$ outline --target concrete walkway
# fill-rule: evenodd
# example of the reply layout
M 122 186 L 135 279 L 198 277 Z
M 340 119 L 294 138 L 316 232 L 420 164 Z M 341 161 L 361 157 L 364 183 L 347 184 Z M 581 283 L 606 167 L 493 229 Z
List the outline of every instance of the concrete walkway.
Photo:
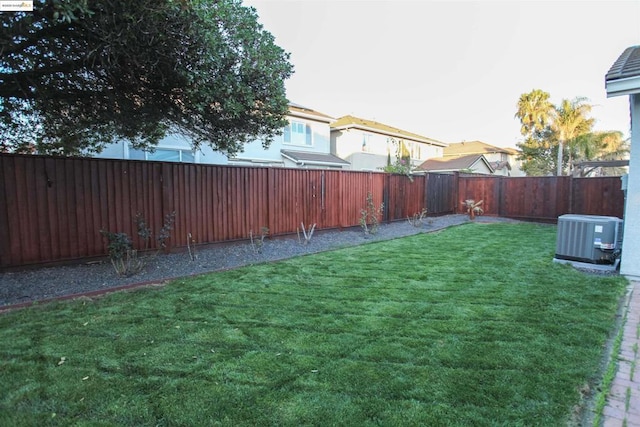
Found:
M 618 356 L 618 369 L 609 394 L 603 413 L 603 427 L 640 427 L 640 371 L 640 333 L 640 282 L 636 281 L 631 283 L 631 293 L 629 299 L 620 352 Z

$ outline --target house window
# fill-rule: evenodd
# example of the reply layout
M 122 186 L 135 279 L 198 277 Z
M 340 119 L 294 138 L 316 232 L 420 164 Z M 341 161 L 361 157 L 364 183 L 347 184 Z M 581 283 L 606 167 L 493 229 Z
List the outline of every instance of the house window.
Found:
M 371 142 L 371 134 L 367 134 L 365 133 L 363 134 L 362 147 L 362 151 L 365 152 L 369 152 L 371 148 L 370 144 Z
M 283 139 L 284 143 L 295 145 L 301 145 L 312 146 L 312 134 L 310 125 L 295 121 L 291 121 L 289 125 L 284 128 L 283 133 Z
M 136 160 L 145 160 L 166 161 L 190 163 L 195 163 L 195 156 L 193 152 L 189 150 L 157 148 L 152 152 L 129 147 L 129 158 Z
M 421 147 L 420 143 L 410 142 L 409 145 L 411 158 L 416 159 L 421 159 Z

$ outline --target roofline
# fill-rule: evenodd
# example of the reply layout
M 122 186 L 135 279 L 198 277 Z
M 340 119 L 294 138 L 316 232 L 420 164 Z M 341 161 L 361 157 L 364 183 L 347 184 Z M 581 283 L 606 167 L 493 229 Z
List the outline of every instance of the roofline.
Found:
M 488 167 L 492 174 L 495 173 L 495 169 L 492 167 L 490 163 L 483 154 L 481 154 L 481 158 L 478 159 L 470 165 L 472 166 L 478 162 L 478 160 L 482 160 Z
M 586 161 L 574 164 L 577 167 L 588 167 L 592 166 L 611 167 L 620 167 L 629 166 L 629 160 L 612 160 L 606 161 Z
M 256 158 L 243 157 L 232 157 L 234 158 L 229 158 L 229 162 L 242 162 L 247 163 L 245 162 L 256 163 L 283 163 L 283 161 L 279 159 Z
M 482 154 L 494 154 L 499 153 L 512 155 L 508 152 L 503 150 L 492 150 L 494 151 L 489 151 L 481 153 L 477 152 L 469 152 L 447 153 L 443 153 L 443 157 L 461 157 L 469 155 Z
M 342 167 L 343 166 L 348 165 L 351 163 L 345 161 L 345 163 L 329 162 L 314 160 L 298 160 L 286 154 L 281 151 L 281 155 L 284 157 L 297 164 L 303 165 L 307 164 L 316 165 L 325 165 L 338 166 Z
M 329 124 L 336 119 L 318 114 L 307 113 L 301 111 L 297 111 L 289 109 L 288 116 L 290 116 L 324 122 Z
M 491 165 L 490 163 L 483 154 L 478 154 L 478 158 L 469 165 L 467 167 L 454 169 L 421 169 L 428 171 L 432 170 L 447 171 L 458 171 L 464 169 L 471 169 L 480 160 L 485 163 L 485 164 L 491 172 L 492 174 L 495 173 L 495 169 Z M 439 161 L 438 159 L 430 159 L 426 161 L 433 160 L 446 165 L 450 161 L 448 160 Z M 458 156 L 461 157 L 474 156 L 472 155 L 468 155 L 466 156 Z
M 415 141 L 438 146 L 445 147 L 449 144 L 435 140 L 427 138 L 423 138 L 411 136 L 403 134 L 396 132 L 391 132 L 376 128 L 354 123 L 349 123 L 347 124 L 335 127 L 331 126 L 331 131 L 349 130 L 350 128 L 354 128 L 368 131 L 400 138 L 403 139 L 409 139 Z
M 476 143 L 480 144 L 485 147 L 492 149 L 485 154 L 502 153 L 512 155 L 518 154 L 514 153 L 508 150 L 518 151 L 517 150 L 509 147 L 500 147 L 485 143 L 485 142 L 477 140 L 473 141 L 464 141 L 455 143 L 451 143 L 447 146 L 450 148 L 455 148 L 465 144 L 469 144 Z M 472 152 L 460 152 L 449 154 L 443 152 L 443 157 L 452 156 L 459 156 L 477 154 L 484 154 L 486 153 Z
M 635 76 L 631 77 L 615 79 L 607 80 L 606 79 L 605 86 L 607 94 L 607 98 L 618 96 L 628 95 L 640 93 L 640 76 Z

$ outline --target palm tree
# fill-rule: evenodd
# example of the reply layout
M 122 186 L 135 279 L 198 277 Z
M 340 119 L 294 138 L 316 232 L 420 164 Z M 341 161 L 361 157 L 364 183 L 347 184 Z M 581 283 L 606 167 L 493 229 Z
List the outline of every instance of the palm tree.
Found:
M 594 119 L 587 117 L 592 108 L 585 97 L 578 97 L 571 101 L 563 99 L 560 105 L 554 108 L 553 117 L 551 124 L 551 128 L 556 134 L 558 141 L 557 175 L 563 175 L 563 146 L 574 141 L 578 137 L 585 134 L 590 133 L 594 123 Z M 573 163 L 570 151 L 569 166 L 571 169 Z
M 549 100 L 550 94 L 539 89 L 535 89 L 530 92 L 522 94 L 519 99 L 517 105 L 517 110 L 515 117 L 519 119 L 521 123 L 521 134 L 524 136 L 530 136 L 536 132 L 542 131 L 549 123 L 554 108 Z
M 573 150 L 575 161 L 608 160 L 621 160 L 628 159 L 629 149 L 629 141 L 623 138 L 623 133 L 619 131 L 603 131 L 584 134 L 574 139 Z M 581 171 L 581 176 L 586 176 L 597 167 L 594 167 L 590 169 Z M 624 172 L 618 169 L 614 169 L 613 174 L 620 174 Z

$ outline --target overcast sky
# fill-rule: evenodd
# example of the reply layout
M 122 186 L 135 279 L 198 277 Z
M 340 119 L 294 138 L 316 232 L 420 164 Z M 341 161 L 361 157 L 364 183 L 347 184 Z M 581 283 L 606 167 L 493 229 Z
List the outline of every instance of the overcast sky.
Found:
M 605 98 L 604 75 L 626 47 L 640 44 L 640 1 L 517 1 L 347 0 L 244 0 L 244 5 L 256 7 L 260 23 L 276 37 L 276 43 L 290 53 L 296 71 L 286 83 L 288 100 L 338 118 L 349 114 L 383 123 L 445 142 L 480 140 L 496 146 L 513 146 L 521 140 L 519 122 L 514 117 L 518 96 L 535 88 L 549 92 L 555 104 L 565 98 L 586 97 L 595 106 L 592 115 L 596 120 L 596 130 L 619 130 L 629 136 L 629 116 L 628 97 Z

